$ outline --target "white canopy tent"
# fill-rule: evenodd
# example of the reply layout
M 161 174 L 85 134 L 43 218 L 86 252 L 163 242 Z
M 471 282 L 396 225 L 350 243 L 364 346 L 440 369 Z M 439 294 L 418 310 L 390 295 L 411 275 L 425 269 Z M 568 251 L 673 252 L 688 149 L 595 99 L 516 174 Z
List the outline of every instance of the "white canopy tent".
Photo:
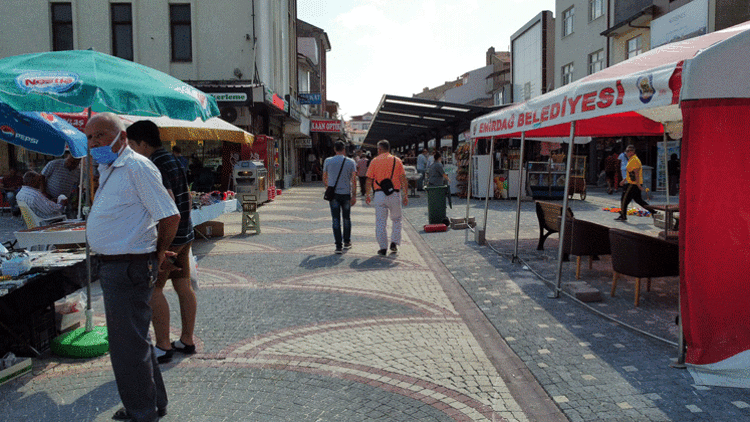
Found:
M 750 286 L 738 284 L 738 280 L 746 280 L 750 264 L 750 213 L 741 212 L 739 217 L 725 217 L 726 211 L 707 205 L 716 200 L 716 194 L 706 195 L 707 181 L 717 182 L 717 169 L 726 167 L 726 161 L 746 160 L 746 154 L 727 153 L 726 145 L 721 156 L 724 161 L 714 161 L 712 144 L 714 134 L 748 140 L 750 125 L 748 121 L 750 72 L 746 63 L 750 57 L 750 21 L 724 30 L 660 47 L 524 103 L 488 114 L 472 121 L 471 130 L 472 137 L 509 137 L 592 136 L 657 135 L 666 132 L 678 134 L 684 132 L 680 233 L 681 273 L 681 308 L 688 349 L 687 362 L 697 382 L 750 387 L 750 334 L 746 328 L 750 315 L 745 298 L 750 296 Z M 716 280 L 707 281 L 699 268 L 716 261 L 698 260 L 709 253 L 704 244 L 706 236 L 729 249 L 732 260 L 721 259 L 727 265 L 714 270 Z M 712 209 L 711 219 L 720 213 L 734 225 L 717 226 L 695 211 Z M 718 297 L 705 286 L 718 284 L 732 288 L 730 296 Z M 745 162 L 742 168 L 728 168 L 747 186 L 750 182 Z M 732 314 L 722 312 L 728 307 L 719 300 L 730 301 L 732 297 L 741 298 L 742 306 L 731 306 Z M 569 153 L 563 208 L 567 208 L 567 190 L 571 157 Z M 560 241 L 558 256 L 558 295 L 560 288 L 562 245 Z M 708 113 L 721 121 L 717 126 L 705 120 Z M 679 106 L 681 94 L 683 101 L 696 101 L 688 108 Z M 566 212 L 563 213 L 560 239 L 564 238 Z M 728 367 L 713 368 L 709 365 L 724 365 L 733 358 Z M 708 161 L 716 163 L 709 171 L 704 164 Z M 708 371 L 712 376 L 700 378 L 697 374 Z M 747 127 L 744 131 L 734 130 L 736 126 Z M 694 148 L 702 153 L 694 155 L 690 151 Z M 735 200 L 737 192 L 727 195 Z M 704 303 L 707 297 L 714 299 L 708 304 Z M 745 187 L 743 197 L 750 198 Z M 688 226 L 691 220 L 701 224 Z M 727 106 L 726 99 L 736 99 Z M 518 234 L 518 223 L 516 229 L 516 253 Z

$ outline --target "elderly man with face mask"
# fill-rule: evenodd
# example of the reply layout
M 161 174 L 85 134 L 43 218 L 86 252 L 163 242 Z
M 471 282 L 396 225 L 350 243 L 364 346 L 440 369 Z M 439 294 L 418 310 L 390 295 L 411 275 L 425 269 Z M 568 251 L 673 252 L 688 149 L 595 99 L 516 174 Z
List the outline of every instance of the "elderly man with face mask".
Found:
M 127 133 L 121 120 L 113 113 L 100 113 L 91 118 L 85 128 L 92 157 L 99 165 L 99 185 L 87 222 L 87 239 L 93 252 L 97 254 L 100 264 L 99 275 L 104 301 L 109 340 L 110 357 L 119 394 L 124 407 L 116 412 L 113 418 L 141 422 L 154 422 L 167 413 L 167 394 L 149 334 L 152 312 L 149 304 L 159 269 L 165 262 L 167 256 L 175 256 L 168 249 L 175 235 L 180 219 L 179 211 L 163 184 L 160 172 L 148 158 L 134 152 L 128 145 Z

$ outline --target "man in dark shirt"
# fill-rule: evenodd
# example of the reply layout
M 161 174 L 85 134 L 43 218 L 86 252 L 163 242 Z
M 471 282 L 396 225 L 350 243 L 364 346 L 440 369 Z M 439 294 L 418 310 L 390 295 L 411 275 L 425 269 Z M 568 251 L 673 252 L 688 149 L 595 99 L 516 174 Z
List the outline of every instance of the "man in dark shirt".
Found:
M 185 170 L 177 158 L 162 147 L 158 127 L 151 121 L 143 120 L 135 123 L 126 129 L 130 147 L 135 151 L 149 158 L 161 172 L 164 186 L 175 201 L 181 217 L 177 233 L 170 247 L 171 251 L 177 253 L 173 269 L 168 271 L 160 271 L 150 304 L 153 310 L 152 320 L 156 339 L 156 351 L 158 363 L 165 363 L 170 361 L 175 350 L 189 355 L 195 353 L 195 348 L 193 336 L 197 306 L 197 300 L 190 282 L 190 264 L 191 244 L 194 238 L 193 229 L 190 218 L 191 200 Z M 179 300 L 182 324 L 181 339 L 170 343 L 169 333 L 170 320 L 168 303 L 162 291 L 167 281 L 170 277 Z

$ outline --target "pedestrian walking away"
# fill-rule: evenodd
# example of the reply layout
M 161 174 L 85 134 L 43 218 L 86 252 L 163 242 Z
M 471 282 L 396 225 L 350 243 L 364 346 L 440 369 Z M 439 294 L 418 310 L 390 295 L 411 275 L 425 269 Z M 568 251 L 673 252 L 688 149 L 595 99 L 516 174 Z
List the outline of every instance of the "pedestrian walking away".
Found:
M 110 358 L 118 391 L 124 407 L 115 413 L 114 419 L 130 419 L 136 422 L 153 422 L 166 414 L 168 401 L 166 390 L 150 338 L 151 310 L 149 304 L 159 269 L 169 256 L 175 255 L 167 250 L 177 231 L 180 218 L 179 211 L 163 185 L 160 172 L 150 160 L 134 152 L 127 144 L 127 134 L 120 118 L 111 113 L 100 113 L 91 118 L 85 128 L 92 157 L 99 165 L 99 185 L 87 222 L 87 241 L 100 262 L 99 274 L 107 324 Z
M 378 255 L 386 255 L 388 246 L 387 227 L 387 222 L 389 215 L 392 223 L 391 241 L 390 246 L 391 253 L 397 253 L 401 242 L 402 206 L 408 206 L 408 195 L 401 195 L 401 188 L 407 186 L 407 182 L 403 164 L 400 159 L 390 154 L 390 143 L 386 140 L 382 140 L 377 143 L 378 156 L 371 161 L 367 174 L 368 179 L 367 186 L 366 204 L 374 203 L 376 215 L 376 236 L 379 246 Z
M 633 145 L 629 145 L 626 149 L 625 153 L 629 160 L 626 169 L 626 183 L 625 191 L 622 198 L 620 215 L 615 221 L 627 221 L 627 208 L 630 202 L 634 201 L 650 212 L 653 216 L 658 212 L 642 199 L 641 192 L 643 189 L 643 182 L 642 165 L 640 160 L 635 153 L 635 149 Z
M 351 208 L 356 202 L 356 186 L 357 176 L 355 162 L 350 158 L 346 157 L 346 150 L 344 142 L 338 140 L 334 145 L 335 156 L 326 159 L 323 168 L 323 181 L 325 186 L 335 187 L 335 197 L 329 201 L 332 219 L 332 226 L 335 243 L 335 254 L 342 254 L 344 249 L 351 249 L 351 221 L 350 216 Z M 342 219 L 343 221 L 343 234 L 342 231 Z
M 169 269 L 159 272 L 150 303 L 153 312 L 152 323 L 154 328 L 157 360 L 160 363 L 168 363 L 172 358 L 175 351 L 185 354 L 194 354 L 196 350 L 193 337 L 197 310 L 197 299 L 190 281 L 190 264 L 191 246 L 194 239 L 193 227 L 190 219 L 191 201 L 185 170 L 179 161 L 179 157 L 169 153 L 162 146 L 158 127 L 152 121 L 144 120 L 133 123 L 127 128 L 128 144 L 136 152 L 150 159 L 159 170 L 161 174 L 162 183 L 179 210 L 180 220 L 176 235 L 169 248 L 177 256 L 167 265 Z M 181 320 L 181 334 L 179 339 L 173 342 L 170 339 L 170 314 L 169 305 L 163 291 L 168 279 L 172 279 L 172 284 L 179 301 Z
M 369 161 L 366 155 L 360 151 L 360 158 L 356 164 L 357 172 L 357 176 L 359 180 L 360 192 L 362 196 L 366 196 L 366 190 L 367 172 Z

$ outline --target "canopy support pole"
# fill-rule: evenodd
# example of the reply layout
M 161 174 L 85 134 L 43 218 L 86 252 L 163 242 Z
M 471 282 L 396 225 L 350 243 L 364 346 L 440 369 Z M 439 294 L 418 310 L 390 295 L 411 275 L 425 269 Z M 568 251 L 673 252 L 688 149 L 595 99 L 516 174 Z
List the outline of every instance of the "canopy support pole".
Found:
M 468 140 L 470 149 L 469 160 L 468 176 L 467 185 L 466 210 L 466 223 L 468 224 L 469 219 L 470 207 L 470 203 L 472 191 L 473 173 L 473 155 L 474 151 L 475 139 L 471 138 Z M 465 241 L 468 241 L 468 229 L 465 235 Z
M 525 166 L 523 161 L 524 157 L 525 143 L 525 130 L 521 134 L 521 141 L 519 163 L 519 176 L 516 217 L 515 227 L 515 231 L 514 252 L 512 258 L 512 262 L 516 262 L 519 257 L 518 253 L 519 245 L 519 234 L 520 222 L 521 204 L 521 200 L 523 193 L 522 189 L 523 185 L 523 179 Z
M 556 299 L 560 297 L 562 278 L 562 266 L 564 242 L 565 236 L 569 193 L 570 177 L 572 162 L 572 158 L 574 151 L 574 139 L 576 122 L 572 121 L 570 128 L 570 136 L 566 172 L 561 222 L 559 234 L 558 257 L 556 280 L 556 287 L 552 297 Z
M 664 152 L 663 156 L 664 166 L 665 181 L 666 189 L 666 205 L 669 206 L 670 204 L 670 184 L 668 166 L 668 152 L 667 145 L 668 147 L 667 136 L 667 132 L 666 125 L 663 125 L 664 130 L 663 137 L 663 144 Z
M 492 181 L 494 173 L 494 164 L 493 153 L 494 149 L 495 137 L 491 137 L 491 144 L 488 157 L 490 162 L 489 167 L 487 182 L 487 189 L 485 201 L 484 218 L 483 226 L 484 234 L 480 239 L 478 236 L 478 240 L 482 240 L 482 243 L 486 242 L 488 212 L 489 200 L 491 196 L 494 197 L 494 190 L 492 187 Z

